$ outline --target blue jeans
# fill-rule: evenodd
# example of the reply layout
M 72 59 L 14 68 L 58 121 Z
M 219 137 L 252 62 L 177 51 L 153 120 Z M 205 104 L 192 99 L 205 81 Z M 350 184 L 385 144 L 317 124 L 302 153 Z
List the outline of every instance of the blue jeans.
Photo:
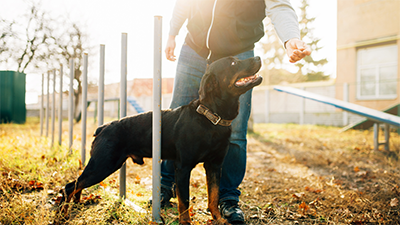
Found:
M 251 97 L 252 89 L 240 96 L 240 102 L 239 115 L 232 121 L 232 133 L 230 139 L 229 149 L 223 164 L 220 188 L 220 202 L 227 200 L 234 200 L 239 201 L 239 197 L 241 193 L 238 188 L 244 177 L 246 168 L 247 124 L 250 115 L 251 105 Z M 174 86 L 173 96 L 170 108 L 175 108 L 189 103 L 194 99 L 199 99 L 198 92 L 201 80 L 206 70 L 207 66 L 206 60 L 199 55 L 187 45 L 183 45 L 178 61 Z M 171 189 L 174 187 L 175 175 L 175 169 L 172 160 L 163 160 L 161 166 L 161 185 L 166 188 Z M 255 56 L 253 50 L 245 52 L 235 56 L 241 60 Z

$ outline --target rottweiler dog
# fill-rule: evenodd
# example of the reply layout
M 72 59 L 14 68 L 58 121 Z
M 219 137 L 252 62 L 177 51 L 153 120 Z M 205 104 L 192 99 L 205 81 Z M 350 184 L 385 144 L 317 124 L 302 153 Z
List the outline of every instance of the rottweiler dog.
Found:
M 208 207 L 216 224 L 229 224 L 226 220 L 222 218 L 218 208 L 220 175 L 224 158 L 228 150 L 229 138 L 231 134 L 231 122 L 239 113 L 239 96 L 262 82 L 262 77 L 257 74 L 261 66 L 261 61 L 259 57 L 255 57 L 244 60 L 239 60 L 233 57 L 225 57 L 214 62 L 209 65 L 201 81 L 199 91 L 199 99 L 193 100 L 189 104 L 174 109 L 162 111 L 161 159 L 173 160 L 176 171 L 176 180 L 179 216 L 180 224 L 190 224 L 191 220 L 188 212 L 189 204 L 189 183 L 191 171 L 198 163 L 203 162 L 205 167 L 208 193 Z M 60 211 L 64 215 L 68 212 L 67 204 L 73 197 L 75 202 L 79 202 L 80 196 L 83 189 L 99 183 L 120 168 L 127 159 L 131 158 L 135 164 L 144 164 L 143 157 L 152 157 L 152 111 L 123 118 L 98 127 L 94 134 L 94 138 L 91 148 L 91 158 L 81 175 L 74 181 L 65 185 Z

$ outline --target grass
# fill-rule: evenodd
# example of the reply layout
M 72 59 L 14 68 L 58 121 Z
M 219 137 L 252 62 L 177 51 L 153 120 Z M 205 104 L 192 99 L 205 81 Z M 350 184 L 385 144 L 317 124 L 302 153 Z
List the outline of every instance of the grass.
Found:
M 400 153 L 400 136 L 392 131 L 390 152 L 372 150 L 372 131 L 351 131 L 339 133 L 340 128 L 306 125 L 302 126 L 293 124 L 256 124 L 254 133 L 249 134 L 248 149 L 248 164 L 245 178 L 240 188 L 242 192 L 240 205 L 245 212 L 247 224 L 398 224 L 400 220 L 400 207 L 398 203 L 400 196 L 400 172 L 398 157 Z M 74 125 L 74 143 L 71 155 L 67 146 L 67 122 L 63 126 L 63 142 L 61 146 L 50 147 L 51 137 L 40 136 L 38 119 L 30 117 L 25 125 L 9 124 L 0 124 L 0 224 L 52 224 L 56 215 L 58 191 L 67 183 L 77 178 L 82 170 L 79 163 L 81 144 L 80 124 Z M 145 159 L 145 165 L 139 166 L 127 160 L 127 198 L 144 209 L 147 213 L 138 213 L 125 202 L 118 199 L 118 171 L 102 182 L 83 191 L 83 199 L 80 204 L 74 204 L 67 224 L 151 224 L 151 209 L 146 205 L 151 194 L 151 159 Z M 204 170 L 201 164 L 192 171 L 191 182 L 191 212 L 194 224 L 207 224 L 211 218 L 207 210 L 207 199 Z M 175 225 L 178 217 L 177 208 L 162 209 L 162 216 L 166 224 Z M 89 121 L 86 149 L 90 149 L 91 135 L 96 127 L 93 121 Z M 172 199 L 174 207 L 178 201 Z

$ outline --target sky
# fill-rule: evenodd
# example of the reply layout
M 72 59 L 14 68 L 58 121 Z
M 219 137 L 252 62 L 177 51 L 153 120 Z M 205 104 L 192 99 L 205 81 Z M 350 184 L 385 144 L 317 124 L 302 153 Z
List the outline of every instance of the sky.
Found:
M 168 35 L 170 21 L 175 0 L 148 0 L 144 1 L 124 0 L 41 0 L 42 8 L 55 17 L 69 18 L 70 21 L 77 21 L 88 30 L 91 45 L 96 47 L 94 55 L 89 55 L 89 63 L 88 74 L 90 80 L 97 80 L 99 72 L 99 51 L 101 43 L 105 45 L 105 84 L 120 82 L 121 62 L 121 33 L 128 33 L 128 61 L 127 76 L 128 80 L 139 78 L 153 78 L 154 16 L 162 16 L 162 44 L 164 48 Z M 327 58 L 329 62 L 324 68 L 326 74 L 332 74 L 333 79 L 336 75 L 336 24 L 337 4 L 336 0 L 310 0 L 309 12 L 311 17 L 316 17 L 314 24 L 314 36 L 321 39 L 320 44 L 323 48 L 316 57 Z M 0 0 L 0 18 L 8 20 L 16 20 L 27 11 L 28 5 L 27 0 Z M 27 74 L 26 99 L 27 104 L 37 102 L 37 97 L 40 93 L 40 75 L 53 68 L 43 68 L 43 70 L 31 71 Z M 175 77 L 176 62 L 166 61 L 164 53 L 162 59 L 162 77 Z M 180 47 L 183 43 L 186 31 L 184 25 L 176 39 L 177 45 L 174 55 L 179 56 Z M 292 4 L 297 11 L 301 0 L 291 0 Z M 0 65 L 0 70 L 13 70 L 3 65 Z M 64 73 L 69 73 L 64 65 Z M 255 54 L 260 55 L 256 50 Z

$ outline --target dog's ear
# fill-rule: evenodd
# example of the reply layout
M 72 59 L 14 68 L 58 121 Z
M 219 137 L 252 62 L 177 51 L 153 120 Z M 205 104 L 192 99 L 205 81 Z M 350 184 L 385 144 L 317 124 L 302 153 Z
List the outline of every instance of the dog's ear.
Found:
M 218 87 L 218 82 L 214 73 L 207 71 L 205 75 L 203 77 L 201 81 L 199 92 L 199 95 L 200 101 L 206 98 L 207 94 L 213 91 L 217 91 Z

